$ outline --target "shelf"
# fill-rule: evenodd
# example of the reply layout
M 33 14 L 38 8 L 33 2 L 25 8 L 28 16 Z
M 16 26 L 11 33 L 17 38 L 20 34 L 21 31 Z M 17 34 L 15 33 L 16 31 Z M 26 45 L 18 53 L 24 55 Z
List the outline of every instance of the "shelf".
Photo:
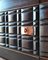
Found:
M 36 56 L 25 53 L 15 50 L 3 47 L 0 46 L 0 56 L 1 56 L 9 60 L 39 60 L 39 56 Z
M 15 59 L 20 60 L 39 60 L 39 56 L 27 54 L 28 53 L 21 52 L 16 50 L 3 47 L 0 46 L 0 56 L 5 58 L 9 60 L 17 60 Z M 40 60 L 48 60 L 48 58 L 44 57 L 41 57 L 40 55 Z

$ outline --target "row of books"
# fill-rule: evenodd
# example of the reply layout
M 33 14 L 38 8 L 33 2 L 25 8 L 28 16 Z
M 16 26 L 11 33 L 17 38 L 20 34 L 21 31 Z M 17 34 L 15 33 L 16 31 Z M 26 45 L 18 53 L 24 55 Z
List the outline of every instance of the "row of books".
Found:
M 36 7 L 32 7 L 34 8 L 27 8 L 15 11 L 10 11 L 7 13 L 6 11 L 5 14 L 0 16 L 0 22 L 1 24 L 3 21 L 4 25 L 2 24 L 0 26 L 0 46 L 4 46 L 15 49 L 27 52 L 32 52 L 34 54 L 38 54 L 39 50 L 38 51 L 39 47 L 39 28 L 38 24 L 39 26 L 38 21 L 38 16 L 39 16 L 38 12 L 38 8 Z M 16 13 L 17 11 L 17 15 Z M 18 14 L 18 12 L 19 12 L 19 13 Z M 21 12 L 21 13 L 20 14 L 20 12 Z M 1 34 L 2 34 L 2 35 L 1 36 Z

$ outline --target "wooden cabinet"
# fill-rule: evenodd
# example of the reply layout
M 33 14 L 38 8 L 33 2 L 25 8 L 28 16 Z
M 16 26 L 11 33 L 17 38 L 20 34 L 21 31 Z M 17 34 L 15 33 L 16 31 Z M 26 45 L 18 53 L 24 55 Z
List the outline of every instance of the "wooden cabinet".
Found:
M 1 0 L 0 3 L 0 41 L 2 44 L 0 46 L 0 56 L 6 58 L 8 60 L 48 60 L 48 53 L 47 49 L 48 51 L 48 42 L 47 44 L 48 40 L 47 42 L 48 38 L 48 28 L 47 30 L 48 26 L 47 24 L 48 24 L 47 18 L 48 20 L 48 0 Z M 6 19 L 4 19 L 5 16 Z M 45 23 L 45 27 L 44 25 Z M 33 46 L 34 44 L 34 48 Z M 22 48 L 23 46 L 23 50 Z M 45 52 L 47 51 L 47 53 Z M 3 38 L 4 37 L 6 38 Z M 5 43 L 7 44 L 4 44 Z M 12 46 L 13 45 L 15 46 Z

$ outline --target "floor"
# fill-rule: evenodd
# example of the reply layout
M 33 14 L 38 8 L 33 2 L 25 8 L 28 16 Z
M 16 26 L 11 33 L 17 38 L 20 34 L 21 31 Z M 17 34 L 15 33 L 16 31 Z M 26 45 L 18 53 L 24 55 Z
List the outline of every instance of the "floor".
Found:
M 1 60 L 7 60 L 1 57 L 0 58 L 0 59 Z

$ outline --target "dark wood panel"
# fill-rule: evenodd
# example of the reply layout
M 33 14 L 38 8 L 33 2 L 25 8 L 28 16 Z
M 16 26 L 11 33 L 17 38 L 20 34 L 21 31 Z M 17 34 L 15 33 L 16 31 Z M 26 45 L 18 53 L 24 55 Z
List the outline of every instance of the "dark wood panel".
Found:
M 40 57 L 40 60 L 48 60 L 48 58 L 44 57 Z
M 40 3 L 48 2 L 48 0 L 40 0 Z
M 34 5 L 38 5 L 39 4 L 39 0 L 0 0 L 0 11 L 8 10 L 9 9 L 14 8 L 12 9 L 16 8 L 20 8 L 30 6 Z

